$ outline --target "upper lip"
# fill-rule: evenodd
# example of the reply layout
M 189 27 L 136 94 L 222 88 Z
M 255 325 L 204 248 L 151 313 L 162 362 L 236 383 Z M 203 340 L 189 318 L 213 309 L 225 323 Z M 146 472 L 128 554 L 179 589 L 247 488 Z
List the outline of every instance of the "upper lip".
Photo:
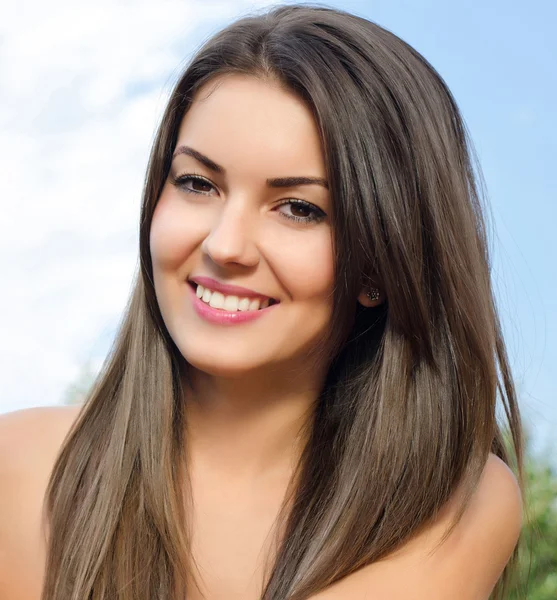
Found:
M 214 291 L 218 291 L 225 295 L 233 295 L 241 297 L 268 299 L 278 301 L 273 298 L 254 290 L 239 286 L 222 283 L 212 278 L 203 276 L 191 276 L 190 280 Z

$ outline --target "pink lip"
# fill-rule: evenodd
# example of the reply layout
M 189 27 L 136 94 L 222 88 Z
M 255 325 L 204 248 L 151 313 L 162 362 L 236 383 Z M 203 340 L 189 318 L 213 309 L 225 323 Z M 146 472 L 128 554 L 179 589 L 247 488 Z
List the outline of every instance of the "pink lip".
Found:
M 189 279 L 195 282 L 214 291 L 218 291 L 225 295 L 235 295 L 240 297 L 259 298 L 263 300 L 272 298 L 251 289 L 233 285 L 221 283 L 209 277 L 201 276 L 194 276 Z
M 232 325 L 252 321 L 262 316 L 279 305 L 278 303 L 256 311 L 241 311 L 231 312 L 214 308 L 197 297 L 195 289 L 188 283 L 187 287 L 192 298 L 195 311 L 200 317 L 210 322 L 223 325 Z

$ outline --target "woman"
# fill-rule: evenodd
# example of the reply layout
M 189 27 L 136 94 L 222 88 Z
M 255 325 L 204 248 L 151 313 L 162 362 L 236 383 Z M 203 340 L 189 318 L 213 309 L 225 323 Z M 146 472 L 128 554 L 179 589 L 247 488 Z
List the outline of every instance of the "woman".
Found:
M 237 21 L 210 39 L 197 53 L 174 88 L 154 142 L 147 173 L 141 217 L 140 268 L 127 312 L 109 359 L 70 430 L 50 472 L 43 517 L 48 541 L 42 599 L 199 599 L 332 600 L 345 598 L 488 599 L 494 587 L 501 596 L 521 528 L 522 445 L 519 413 L 491 286 L 487 241 L 466 131 L 454 100 L 440 76 L 422 56 L 393 34 L 359 17 L 326 7 L 289 5 Z M 511 436 L 504 437 L 495 413 L 499 391 Z

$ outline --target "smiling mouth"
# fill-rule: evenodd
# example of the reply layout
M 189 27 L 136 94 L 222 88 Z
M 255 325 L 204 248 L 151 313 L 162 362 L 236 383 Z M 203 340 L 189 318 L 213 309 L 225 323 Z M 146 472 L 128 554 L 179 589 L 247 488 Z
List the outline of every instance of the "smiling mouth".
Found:
M 280 301 L 273 298 L 267 298 L 263 299 L 260 297 L 244 297 L 240 295 L 226 295 L 202 286 L 203 291 L 208 290 L 212 293 L 216 292 L 224 296 L 225 301 L 229 297 L 233 296 L 237 298 L 239 302 L 244 304 L 244 308 L 242 309 L 237 308 L 235 312 L 254 312 L 280 303 Z M 197 295 L 197 291 L 199 284 L 189 279 L 187 282 L 198 298 L 210 306 L 209 302 L 205 302 Z M 247 309 L 255 300 L 259 301 L 259 305 L 257 309 Z M 219 307 L 212 307 L 218 310 L 226 310 L 226 309 Z M 251 303 L 248 306 L 247 302 Z

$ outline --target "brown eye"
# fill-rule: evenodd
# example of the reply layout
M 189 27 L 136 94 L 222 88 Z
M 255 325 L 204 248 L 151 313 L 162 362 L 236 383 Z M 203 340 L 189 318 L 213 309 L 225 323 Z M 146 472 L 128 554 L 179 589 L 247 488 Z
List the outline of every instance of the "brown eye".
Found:
M 175 186 L 189 193 L 200 194 L 208 194 L 215 187 L 205 179 L 199 176 L 191 175 L 182 175 L 182 176 L 175 178 L 173 182 Z
M 191 179 L 191 184 L 193 191 L 202 192 L 208 192 L 211 190 L 212 186 L 206 182 L 202 180 L 198 179 Z
M 309 224 L 310 223 L 317 223 L 322 221 L 326 218 L 326 214 L 320 209 L 312 204 L 305 201 L 290 199 L 280 204 L 278 208 L 287 207 L 289 210 L 290 214 L 279 210 L 279 212 L 283 217 L 297 222 Z
M 293 215 L 298 217 L 305 218 L 309 217 L 312 213 L 312 211 L 307 206 L 299 204 L 296 204 L 292 203 L 291 205 L 290 203 L 291 210 Z

